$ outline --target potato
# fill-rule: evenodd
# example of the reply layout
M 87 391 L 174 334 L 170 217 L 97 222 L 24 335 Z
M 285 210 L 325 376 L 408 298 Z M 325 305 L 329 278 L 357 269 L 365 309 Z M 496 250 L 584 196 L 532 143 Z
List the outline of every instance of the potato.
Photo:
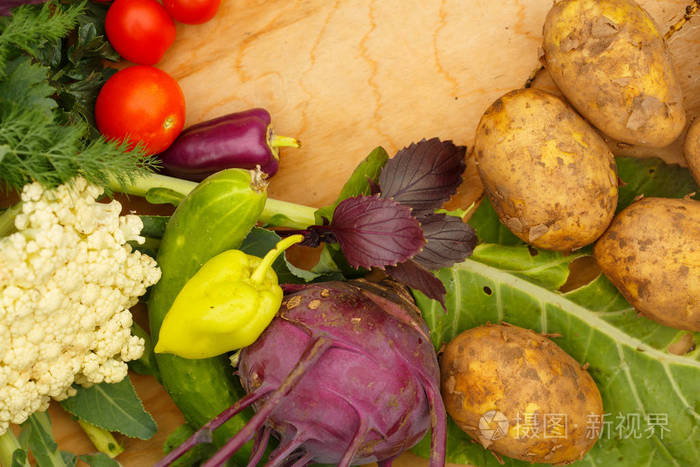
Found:
M 676 139 L 670 144 L 661 148 L 656 148 L 640 145 L 635 145 L 619 141 L 603 133 L 594 127 L 601 137 L 606 143 L 615 157 L 621 156 L 643 158 L 660 158 L 667 163 L 678 164 L 684 162 L 683 147 L 687 130 L 689 125 L 687 123 L 684 129 Z M 531 87 L 543 90 L 560 98 L 568 103 L 565 97 L 554 82 L 546 68 L 541 68 L 534 76 L 531 82 Z
M 543 44 L 545 65 L 562 92 L 576 109 L 589 121 L 604 133 L 622 142 L 658 147 L 669 145 L 678 137 L 685 125 L 681 88 L 663 38 L 653 20 L 644 9 L 631 0 L 563 0 L 555 3 L 546 18 L 543 31 Z
M 441 372 L 441 389 L 447 412 L 460 428 L 487 448 L 503 455 L 531 462 L 562 464 L 581 459 L 598 438 L 602 422 L 603 406 L 600 393 L 591 376 L 570 356 L 550 340 L 530 330 L 514 326 L 489 324 L 468 330 L 459 335 L 448 344 L 440 358 Z
M 641 314 L 655 321 L 673 328 L 700 331 L 700 202 L 689 199 L 646 198 L 632 204 L 617 215 L 606 233 L 599 239 L 594 248 L 594 255 L 602 270 L 621 293 Z
M 697 184 L 700 185 L 700 116 L 692 122 L 689 128 L 685 139 L 684 148 L 684 154 L 690 170 Z
M 479 173 L 487 195 L 503 223 L 516 235 L 528 243 L 540 248 L 563 251 L 573 250 L 594 242 L 604 231 L 612 219 L 617 201 L 617 179 L 614 159 L 605 143 L 588 124 L 560 99 L 543 91 L 534 89 L 520 89 L 508 93 L 494 102 L 482 117 L 477 128 L 474 151 Z

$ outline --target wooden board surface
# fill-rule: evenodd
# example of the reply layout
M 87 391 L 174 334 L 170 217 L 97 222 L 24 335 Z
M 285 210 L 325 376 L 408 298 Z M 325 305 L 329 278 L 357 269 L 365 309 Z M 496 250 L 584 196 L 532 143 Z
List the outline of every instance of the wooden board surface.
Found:
M 176 42 L 159 65 L 179 81 L 186 96 L 188 124 L 257 105 L 269 109 L 277 132 L 300 138 L 304 148 L 283 151 L 281 169 L 270 184 L 269 196 L 317 207 L 333 200 L 353 168 L 373 148 L 381 144 L 392 154 L 409 143 L 434 136 L 471 146 L 476 125 L 484 109 L 504 92 L 520 87 L 537 67 L 543 20 L 552 0 L 223 0 L 219 15 L 209 23 L 198 26 L 178 25 Z M 147 409 L 156 417 L 160 432 L 150 441 L 125 440 L 126 452 L 117 459 L 125 466 L 150 466 L 161 456 L 161 447 L 167 434 L 182 422 L 182 417 L 162 388 L 151 378 L 134 376 L 134 381 Z M 687 107 L 695 114 L 700 108 L 700 18 L 693 19 L 669 44 L 683 83 Z M 52 407 L 52 416 L 61 448 L 86 453 L 93 449 L 78 428 L 59 408 Z M 681 18 L 689 0 L 645 0 L 641 2 L 664 30 Z M 452 204 L 466 206 L 481 193 L 476 179 L 470 171 L 461 197 Z M 395 466 L 424 466 L 428 463 L 406 454 Z M 667 160 L 681 162 L 679 153 L 671 151 L 664 155 Z

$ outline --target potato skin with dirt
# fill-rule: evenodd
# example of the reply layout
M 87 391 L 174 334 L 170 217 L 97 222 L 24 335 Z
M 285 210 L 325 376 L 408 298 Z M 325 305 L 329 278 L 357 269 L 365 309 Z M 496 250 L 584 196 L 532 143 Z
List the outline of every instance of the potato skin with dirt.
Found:
M 589 125 L 558 97 L 537 89 L 519 89 L 506 94 L 494 102 L 481 117 L 476 133 L 474 152 L 479 174 L 488 197 L 502 222 L 518 237 L 534 246 L 549 250 L 568 251 L 593 243 L 604 231 L 613 217 L 617 201 L 617 177 L 615 161 L 605 142 Z
M 654 147 L 662 147 L 671 144 L 684 129 L 686 116 L 684 111 L 681 88 L 662 35 L 648 13 L 633 0 L 563 0 L 556 3 L 547 15 L 543 30 L 543 45 L 546 67 L 565 96 L 584 117 L 604 133 L 620 141 Z
M 688 164 L 690 171 L 698 185 L 700 185 L 700 116 L 698 116 L 691 124 L 688 130 L 684 144 L 684 150 L 685 158 Z
M 700 331 L 700 201 L 688 199 L 645 198 L 632 204 L 617 215 L 606 233 L 599 239 L 594 248 L 594 255 L 602 270 L 632 306 L 645 316 L 666 326 L 693 331 Z
M 600 427 L 590 423 L 591 419 L 602 420 L 603 406 L 600 393 L 592 378 L 575 360 L 549 339 L 530 330 L 514 326 L 488 324 L 465 331 L 452 340 L 446 347 L 440 358 L 441 372 L 441 388 L 447 411 L 460 428 L 485 447 L 505 456 L 532 462 L 566 464 L 581 459 L 597 441 Z M 486 423 L 490 416 L 481 417 L 491 410 L 499 411 L 508 422 L 507 432 L 502 438 L 500 433 L 488 430 L 497 428 L 500 415 Z M 555 423 L 554 415 L 566 414 L 566 423 Z

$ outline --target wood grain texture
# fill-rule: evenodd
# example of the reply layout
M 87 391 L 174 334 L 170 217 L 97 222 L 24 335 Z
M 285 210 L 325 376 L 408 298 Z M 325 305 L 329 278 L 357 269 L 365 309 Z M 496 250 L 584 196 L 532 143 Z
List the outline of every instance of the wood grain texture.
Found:
M 470 147 L 479 118 L 488 105 L 503 93 L 522 86 L 539 64 L 542 22 L 553 1 L 549 0 L 223 0 L 219 13 L 211 22 L 198 26 L 177 25 L 177 40 L 158 66 L 172 74 L 181 84 L 187 101 L 187 124 L 255 106 L 268 108 L 278 133 L 298 137 L 304 145 L 300 150 L 283 150 L 281 168 L 269 187 L 270 196 L 317 207 L 332 201 L 355 165 L 379 144 L 392 153 L 418 139 L 436 136 Z M 125 440 L 126 452 L 117 459 L 125 466 L 151 466 L 161 455 L 161 446 L 168 433 L 182 423 L 182 417 L 164 390 L 151 378 L 134 375 L 134 381 L 147 409 L 153 414 L 159 425 L 159 432 L 151 441 Z M 687 107 L 696 115 L 700 106 L 700 18 L 695 18 L 668 43 L 682 80 Z M 63 449 L 87 453 L 93 449 L 75 423 L 58 408 L 51 406 L 54 430 Z M 664 30 L 681 18 L 689 0 L 640 1 Z M 451 207 L 466 207 L 481 194 L 478 179 L 471 165 L 459 196 L 451 202 Z M 394 464 L 401 467 L 428 465 L 408 453 Z M 681 162 L 673 153 L 666 160 Z

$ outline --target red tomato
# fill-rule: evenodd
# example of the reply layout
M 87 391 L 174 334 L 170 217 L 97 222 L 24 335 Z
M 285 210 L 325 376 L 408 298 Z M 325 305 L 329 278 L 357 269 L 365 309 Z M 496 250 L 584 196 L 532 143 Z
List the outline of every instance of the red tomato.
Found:
M 161 4 L 154 0 L 116 0 L 108 10 L 105 20 L 105 28 L 108 39 L 116 51 L 124 58 L 135 63 L 146 65 L 153 65 L 159 62 L 166 50 L 172 45 L 175 38 L 175 24 Z
M 133 66 L 119 71 L 108 80 L 99 92 L 95 107 L 95 114 L 97 126 L 101 133 L 109 140 L 129 141 L 131 149 L 139 142 L 145 143 L 148 153 L 153 154 L 160 153 L 169 147 L 182 130 L 185 119 L 185 101 L 183 93 L 176 80 L 162 70 L 149 66 Z
M 206 22 L 213 18 L 217 12 L 220 5 L 220 0 L 163 0 L 163 4 L 168 13 L 176 20 L 185 24 L 201 24 Z

